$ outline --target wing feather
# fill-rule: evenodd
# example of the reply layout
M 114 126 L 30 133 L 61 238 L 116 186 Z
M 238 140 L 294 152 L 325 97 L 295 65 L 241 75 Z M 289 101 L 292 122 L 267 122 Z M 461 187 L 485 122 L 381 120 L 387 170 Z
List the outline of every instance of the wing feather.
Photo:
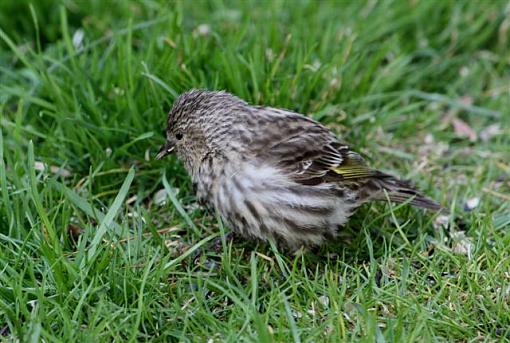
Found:
M 288 175 L 298 182 L 305 183 L 318 183 L 345 180 L 355 180 L 374 176 L 374 171 L 369 168 L 361 156 L 350 149 L 348 145 L 338 139 L 325 127 L 321 124 L 308 118 L 289 111 L 278 110 L 266 107 L 258 109 L 264 113 L 259 113 L 262 117 L 266 115 L 268 123 L 267 132 L 276 139 L 271 139 L 271 144 L 266 144 L 258 155 L 263 155 L 264 159 L 271 160 L 288 173 Z
M 263 158 L 264 162 L 270 161 L 280 168 L 291 178 L 297 182 L 311 186 L 326 183 L 341 183 L 358 191 L 356 197 L 357 201 L 362 202 L 370 199 L 387 201 L 388 196 L 391 201 L 399 203 L 409 201 L 412 205 L 432 210 L 442 210 L 441 206 L 433 200 L 424 196 L 408 182 L 370 168 L 359 154 L 351 150 L 349 146 L 337 138 L 323 125 L 301 115 L 288 111 L 265 108 L 257 108 L 258 124 L 265 132 L 251 142 L 254 153 Z

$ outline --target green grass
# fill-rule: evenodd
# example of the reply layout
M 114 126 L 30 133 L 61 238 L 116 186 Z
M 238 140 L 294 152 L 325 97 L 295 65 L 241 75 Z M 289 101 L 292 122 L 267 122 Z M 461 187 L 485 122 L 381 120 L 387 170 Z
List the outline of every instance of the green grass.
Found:
M 53 1 L 3 0 L 0 4 L 0 341 L 260 341 L 303 342 L 334 341 L 510 341 L 510 53 L 509 4 L 502 1 L 410 1 L 281 2 L 158 2 L 63 1 L 64 7 Z M 155 161 L 167 113 L 177 93 L 196 87 L 228 90 L 253 103 L 282 107 L 306 113 L 329 126 L 366 156 L 372 165 L 413 180 L 418 186 L 452 210 L 448 225 L 435 225 L 438 216 L 405 206 L 366 205 L 354 216 L 339 241 L 317 252 L 297 257 L 267 244 L 224 240 L 220 254 L 208 249 L 212 241 L 227 231 L 213 215 L 196 206 L 188 176 L 177 160 Z M 455 119 L 466 123 L 479 135 L 475 143 L 453 128 Z M 466 200 L 479 197 L 480 205 L 470 212 L 464 209 Z M 483 135 L 489 125 L 499 125 L 499 135 Z

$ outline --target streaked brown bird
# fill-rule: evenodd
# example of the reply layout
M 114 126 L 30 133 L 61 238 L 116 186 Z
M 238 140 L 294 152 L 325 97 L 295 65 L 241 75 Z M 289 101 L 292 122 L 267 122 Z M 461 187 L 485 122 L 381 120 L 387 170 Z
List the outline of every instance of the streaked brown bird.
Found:
M 340 140 L 325 126 L 303 115 L 287 110 L 261 106 L 252 106 L 234 95 L 221 91 L 191 90 L 178 97 L 169 113 L 166 132 L 166 141 L 156 157 L 161 159 L 174 151 L 183 163 L 197 189 L 198 200 L 204 202 L 219 212 L 225 222 L 238 233 L 245 237 L 283 242 L 292 249 L 321 245 L 328 239 L 334 238 L 353 212 L 363 203 L 374 200 L 390 200 L 397 203 L 408 202 L 414 206 L 436 211 L 441 209 L 438 203 L 424 196 L 408 182 L 369 167 L 361 156 Z

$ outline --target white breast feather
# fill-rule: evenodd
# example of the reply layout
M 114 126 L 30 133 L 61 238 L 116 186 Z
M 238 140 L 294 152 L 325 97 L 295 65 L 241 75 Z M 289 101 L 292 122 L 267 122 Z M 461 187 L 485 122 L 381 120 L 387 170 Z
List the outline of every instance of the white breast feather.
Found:
M 214 197 L 216 206 L 225 218 L 228 218 L 234 207 L 240 212 L 250 226 L 249 231 L 251 235 L 265 238 L 260 228 L 262 220 L 267 229 L 282 236 L 291 244 L 295 241 L 297 245 L 304 237 L 297 237 L 294 231 L 274 218 L 290 218 L 296 223 L 303 226 L 316 226 L 322 223 L 333 228 L 344 225 L 348 218 L 352 204 L 346 202 L 343 198 L 332 196 L 328 197 L 310 196 L 302 196 L 289 191 L 281 191 L 295 187 L 319 187 L 327 189 L 333 185 L 327 184 L 312 186 L 306 186 L 297 184 L 271 165 L 256 166 L 247 163 L 231 169 L 223 181 L 224 187 L 218 187 L 218 194 Z M 297 210 L 303 206 L 328 207 L 335 209 L 327 217 L 314 215 Z M 319 244 L 325 237 L 311 233 L 305 233 L 306 238 L 310 243 Z M 248 201 L 259 214 L 259 218 L 255 218 L 247 206 Z M 227 208 L 225 197 L 231 196 L 232 208 Z M 248 228 L 237 228 L 243 233 Z

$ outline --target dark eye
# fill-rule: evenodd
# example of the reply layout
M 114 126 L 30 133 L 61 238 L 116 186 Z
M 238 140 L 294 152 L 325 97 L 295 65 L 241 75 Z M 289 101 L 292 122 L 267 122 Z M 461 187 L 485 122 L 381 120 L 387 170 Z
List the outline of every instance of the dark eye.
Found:
M 181 140 L 183 138 L 183 134 L 179 132 L 175 134 L 175 136 L 177 140 Z

